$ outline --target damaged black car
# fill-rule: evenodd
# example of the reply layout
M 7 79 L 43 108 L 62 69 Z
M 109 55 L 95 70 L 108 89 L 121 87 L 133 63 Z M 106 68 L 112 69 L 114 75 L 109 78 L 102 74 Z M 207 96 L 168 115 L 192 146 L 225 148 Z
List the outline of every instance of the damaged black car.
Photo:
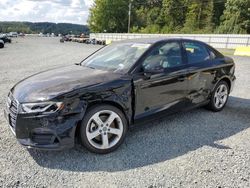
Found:
M 80 143 L 90 151 L 102 154 L 112 152 L 121 145 L 130 126 L 137 124 L 146 120 L 201 106 L 205 106 L 209 109 L 216 112 L 221 111 L 225 106 L 235 81 L 235 65 L 232 59 L 224 56 L 212 47 L 202 42 L 183 39 L 137 39 L 113 43 L 99 50 L 78 64 L 53 69 L 33 75 L 17 83 L 10 91 L 7 98 L 7 105 L 4 113 L 11 130 L 19 142 L 25 146 L 38 149 L 53 150 L 59 150 L 73 147 L 76 142 Z

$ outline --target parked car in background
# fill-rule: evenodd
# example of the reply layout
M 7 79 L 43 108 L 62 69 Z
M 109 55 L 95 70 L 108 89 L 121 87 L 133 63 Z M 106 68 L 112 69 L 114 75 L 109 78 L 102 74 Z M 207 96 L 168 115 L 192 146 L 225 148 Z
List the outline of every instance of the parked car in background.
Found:
M 106 41 L 104 40 L 98 40 L 94 38 L 89 38 L 85 40 L 86 45 L 87 44 L 91 44 L 96 45 L 96 44 L 101 45 L 106 45 Z
M 63 41 L 72 41 L 72 37 L 68 35 L 61 37 L 65 40 Z
M 96 45 L 97 44 L 97 40 L 95 39 L 87 39 L 86 42 L 86 44 L 91 44 Z
M 0 39 L 0 48 L 4 48 L 4 41 Z
M 38 33 L 40 34 L 37 36 L 41 37 L 45 37 L 46 36 L 42 33 Z
M 104 40 L 97 40 L 97 44 L 102 45 L 106 45 L 106 41 Z
M 61 37 L 60 42 L 64 43 L 62 42 L 66 41 L 70 41 L 70 38 L 67 36 L 62 36 L 62 39 Z
M 11 43 L 11 39 L 9 38 L 5 35 L 0 35 L 0 40 L 4 41 L 4 43 Z
M 77 65 L 52 69 L 26 78 L 15 85 L 8 94 L 7 105 L 4 113 L 10 128 L 20 143 L 25 146 L 41 149 L 55 150 L 73 147 L 76 140 L 79 140 L 82 145 L 92 152 L 103 154 L 111 152 L 118 148 L 124 140 L 129 127 L 149 118 L 162 116 L 189 109 L 204 106 L 215 112 L 221 111 L 227 103 L 229 95 L 233 88 L 235 79 L 235 65 L 232 59 L 224 56 L 212 47 L 202 42 L 185 39 L 154 39 L 136 39 L 127 41 L 115 42 L 97 51 Z
M 64 43 L 64 41 L 65 41 L 63 37 L 60 39 L 61 44 L 62 43 Z
M 23 33 L 19 33 L 19 36 L 24 37 L 26 35 Z
M 10 37 L 18 37 L 18 33 L 16 32 L 11 32 L 7 35 Z

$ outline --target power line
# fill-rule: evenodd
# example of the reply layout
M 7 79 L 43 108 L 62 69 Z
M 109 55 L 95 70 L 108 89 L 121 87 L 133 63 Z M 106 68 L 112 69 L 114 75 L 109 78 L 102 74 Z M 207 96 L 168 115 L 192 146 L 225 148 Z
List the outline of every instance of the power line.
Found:
M 133 0 L 130 0 L 129 5 L 129 11 L 128 15 L 129 13 L 128 24 L 128 33 L 130 33 L 130 29 L 131 15 L 132 1 Z

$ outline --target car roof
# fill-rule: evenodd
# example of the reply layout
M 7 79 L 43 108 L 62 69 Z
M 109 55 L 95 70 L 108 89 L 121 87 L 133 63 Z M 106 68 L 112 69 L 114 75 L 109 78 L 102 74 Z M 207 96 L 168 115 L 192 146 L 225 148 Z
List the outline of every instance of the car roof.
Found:
M 164 37 L 157 37 L 153 38 L 141 38 L 131 39 L 119 41 L 114 42 L 117 43 L 142 43 L 153 44 L 159 42 L 161 42 L 174 41 L 172 40 L 177 41 L 182 41 L 199 42 L 205 44 L 204 42 L 196 40 L 188 39 L 184 38 L 180 38 Z

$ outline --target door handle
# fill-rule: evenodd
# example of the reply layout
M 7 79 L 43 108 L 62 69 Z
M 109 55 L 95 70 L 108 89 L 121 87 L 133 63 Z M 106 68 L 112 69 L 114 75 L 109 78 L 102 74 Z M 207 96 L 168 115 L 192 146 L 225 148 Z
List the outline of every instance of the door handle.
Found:
M 143 73 L 144 79 L 145 80 L 149 80 L 151 78 L 152 74 L 150 73 Z
M 217 71 L 215 70 L 213 71 L 211 71 L 212 76 L 213 75 L 216 74 Z
M 177 80 L 182 82 L 186 80 L 188 78 L 185 76 L 181 76 L 177 78 Z

